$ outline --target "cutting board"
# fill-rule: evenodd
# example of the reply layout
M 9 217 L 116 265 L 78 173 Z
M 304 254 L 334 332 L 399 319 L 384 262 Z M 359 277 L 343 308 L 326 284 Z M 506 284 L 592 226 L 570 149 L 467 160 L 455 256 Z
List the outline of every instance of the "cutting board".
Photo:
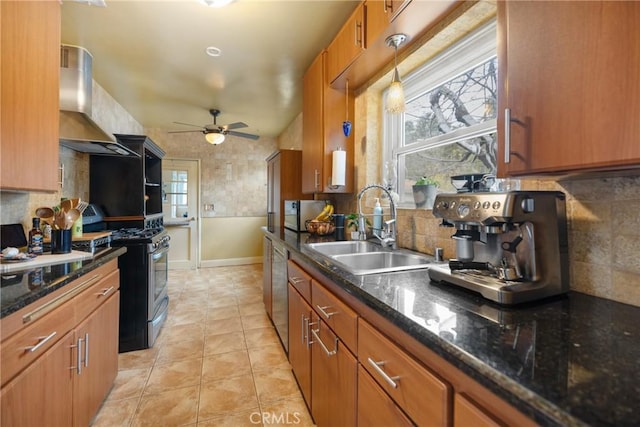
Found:
M 4 263 L 0 264 L 0 272 L 5 273 L 31 268 L 76 261 L 93 258 L 90 253 L 81 251 L 71 251 L 70 253 L 64 254 L 46 254 L 40 255 L 35 258 L 28 261 L 9 263 Z

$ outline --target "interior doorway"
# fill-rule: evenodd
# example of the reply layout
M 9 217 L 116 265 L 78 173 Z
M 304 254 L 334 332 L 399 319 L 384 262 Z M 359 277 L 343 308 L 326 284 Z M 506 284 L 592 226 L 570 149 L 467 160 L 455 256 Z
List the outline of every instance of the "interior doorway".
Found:
M 199 267 L 199 244 L 200 216 L 199 207 L 200 161 L 195 159 L 186 159 L 164 158 L 162 164 L 163 205 L 164 225 L 171 239 L 168 263 L 168 269 L 195 269 Z

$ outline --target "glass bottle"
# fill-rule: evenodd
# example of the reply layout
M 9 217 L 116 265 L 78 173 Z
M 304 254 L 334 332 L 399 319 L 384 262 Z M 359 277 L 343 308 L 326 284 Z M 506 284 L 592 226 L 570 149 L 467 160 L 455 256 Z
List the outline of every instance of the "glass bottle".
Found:
M 43 243 L 44 237 L 42 232 L 40 229 L 40 218 L 36 217 L 32 219 L 32 228 L 29 232 L 28 251 L 30 254 L 39 255 L 43 253 Z

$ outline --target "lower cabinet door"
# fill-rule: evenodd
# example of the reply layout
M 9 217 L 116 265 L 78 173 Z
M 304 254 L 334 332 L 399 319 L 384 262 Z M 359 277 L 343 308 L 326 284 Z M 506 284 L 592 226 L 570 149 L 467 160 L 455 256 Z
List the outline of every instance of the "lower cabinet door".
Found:
M 309 408 L 311 407 L 311 350 L 309 332 L 309 324 L 311 321 L 311 308 L 291 284 L 288 285 L 289 308 L 289 360 L 303 396 Z
M 75 374 L 73 333 L 69 332 L 65 336 L 2 389 L 0 398 L 1 426 L 73 426 L 72 406 L 73 384 L 73 378 Z
M 89 425 L 109 391 L 115 379 L 118 369 L 118 352 L 119 292 L 116 292 L 76 328 L 76 343 L 79 347 L 78 352 L 80 368 L 76 370 L 74 396 L 74 410 L 75 426 L 85 426 Z
M 357 420 L 358 426 L 365 426 L 369 427 L 380 426 L 393 426 L 397 427 L 408 426 L 413 426 L 413 424 L 400 408 L 395 403 L 377 384 L 363 367 L 359 365 L 358 372 L 358 389 Z
M 356 425 L 357 360 L 346 347 L 329 328 L 329 327 L 314 314 L 311 328 L 312 346 L 312 414 L 318 427 L 332 427 L 336 426 L 347 427 Z
M 466 397 L 462 394 L 456 393 L 454 396 L 454 427 L 463 427 L 472 425 L 476 427 L 498 427 L 504 424 L 499 422 L 485 410 Z

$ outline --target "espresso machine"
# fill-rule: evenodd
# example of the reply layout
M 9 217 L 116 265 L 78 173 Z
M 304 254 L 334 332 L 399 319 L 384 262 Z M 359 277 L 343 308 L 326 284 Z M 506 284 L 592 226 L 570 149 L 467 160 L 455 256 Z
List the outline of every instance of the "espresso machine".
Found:
M 483 297 L 504 305 L 512 305 L 536 300 L 565 293 L 569 290 L 568 247 L 565 196 L 562 192 L 548 191 L 524 191 L 490 192 L 481 191 L 446 194 L 437 194 L 432 213 L 443 220 L 441 224 L 454 228 L 455 232 L 451 237 L 456 241 L 456 258 L 449 261 L 448 265 L 440 265 L 429 268 L 429 275 L 432 281 L 456 285 L 480 293 Z

